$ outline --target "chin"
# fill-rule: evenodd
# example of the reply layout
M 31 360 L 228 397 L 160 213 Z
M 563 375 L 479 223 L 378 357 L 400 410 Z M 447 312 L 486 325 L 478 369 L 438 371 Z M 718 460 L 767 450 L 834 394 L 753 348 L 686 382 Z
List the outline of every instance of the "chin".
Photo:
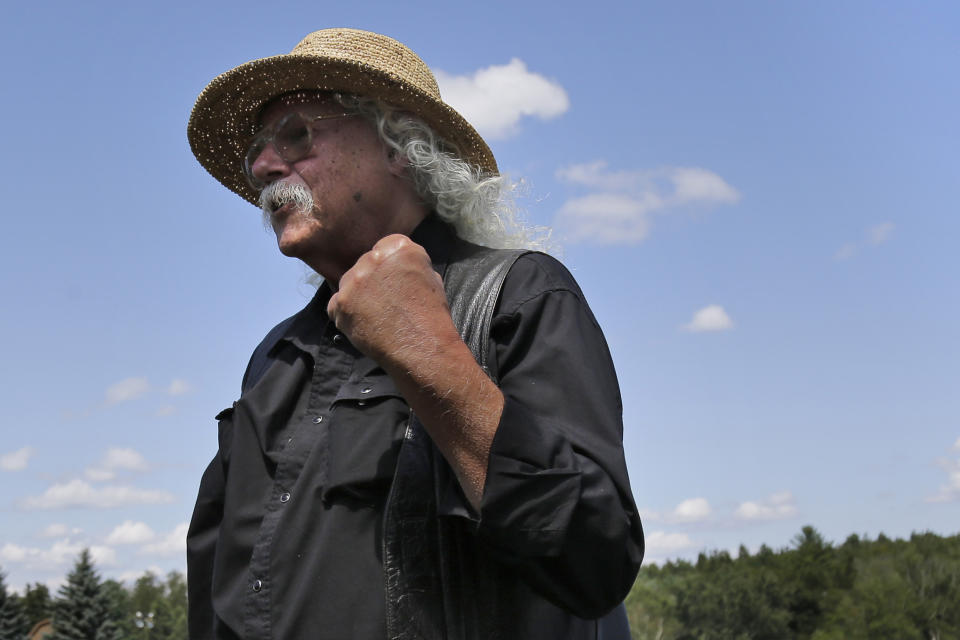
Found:
M 274 230 L 277 240 L 278 247 L 282 254 L 292 257 L 300 257 L 300 255 L 308 246 L 313 238 L 314 230 L 301 224 L 295 224 L 296 221 L 288 220 L 279 222 L 279 224 L 274 225 Z
M 277 244 L 279 249 L 282 254 L 291 257 L 298 257 L 303 244 L 302 239 L 297 237 L 293 234 L 285 233 L 281 230 L 275 229 L 277 240 Z
M 287 257 L 300 258 L 303 254 L 303 248 L 302 244 L 297 242 L 285 241 L 278 239 L 278 247 L 281 253 Z

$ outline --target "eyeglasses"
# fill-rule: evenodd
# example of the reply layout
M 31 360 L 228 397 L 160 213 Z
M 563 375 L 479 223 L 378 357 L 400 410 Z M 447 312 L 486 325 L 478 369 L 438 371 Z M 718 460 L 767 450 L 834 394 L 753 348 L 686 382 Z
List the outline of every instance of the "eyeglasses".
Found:
M 271 144 L 284 163 L 293 163 L 302 159 L 309 154 L 313 143 L 313 126 L 318 121 L 342 118 L 357 115 L 356 113 L 343 113 L 306 116 L 297 112 L 292 112 L 273 125 L 260 131 L 251 142 L 244 158 L 244 173 L 249 184 L 258 191 L 264 189 L 267 183 L 256 177 L 253 172 L 254 163 L 267 146 Z

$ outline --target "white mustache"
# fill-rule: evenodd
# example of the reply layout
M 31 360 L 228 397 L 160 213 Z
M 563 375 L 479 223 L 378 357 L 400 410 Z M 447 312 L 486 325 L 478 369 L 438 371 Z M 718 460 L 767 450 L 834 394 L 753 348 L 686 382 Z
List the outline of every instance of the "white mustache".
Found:
M 293 204 L 299 212 L 311 212 L 314 204 L 312 193 L 302 185 L 278 181 L 270 184 L 260 192 L 259 203 L 264 215 L 268 217 L 275 211 L 288 203 Z

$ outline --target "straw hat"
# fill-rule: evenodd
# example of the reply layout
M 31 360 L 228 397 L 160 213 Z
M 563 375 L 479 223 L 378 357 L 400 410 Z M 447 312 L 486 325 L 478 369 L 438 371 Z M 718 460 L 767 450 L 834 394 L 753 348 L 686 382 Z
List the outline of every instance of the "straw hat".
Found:
M 421 117 L 447 142 L 457 148 L 462 159 L 491 174 L 498 172 L 494 156 L 483 139 L 463 117 L 442 100 L 435 78 L 425 63 L 407 47 L 394 39 L 379 34 L 352 29 L 337 28 L 316 31 L 306 36 L 290 53 L 247 62 L 215 78 L 198 97 L 188 124 L 188 140 L 198 161 L 221 183 L 253 204 L 257 204 L 258 193 L 247 183 L 243 171 L 243 158 L 248 144 L 257 131 L 259 114 L 264 104 L 278 95 L 302 89 L 337 91 L 379 99 Z

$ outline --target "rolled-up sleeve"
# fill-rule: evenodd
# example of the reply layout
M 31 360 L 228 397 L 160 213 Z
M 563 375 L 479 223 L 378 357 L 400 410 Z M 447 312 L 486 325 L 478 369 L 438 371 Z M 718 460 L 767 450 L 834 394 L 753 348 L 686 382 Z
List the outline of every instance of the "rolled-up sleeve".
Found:
M 538 592 L 584 618 L 600 616 L 620 602 L 630 589 L 643 556 L 643 534 L 629 484 L 622 445 L 622 404 L 615 372 L 603 334 L 572 276 L 553 258 L 533 253 L 518 260 L 507 277 L 492 324 L 490 347 L 505 405 L 490 454 L 484 492 L 479 515 L 448 495 L 440 512 L 472 519 L 478 536 L 500 560 L 512 566 Z

